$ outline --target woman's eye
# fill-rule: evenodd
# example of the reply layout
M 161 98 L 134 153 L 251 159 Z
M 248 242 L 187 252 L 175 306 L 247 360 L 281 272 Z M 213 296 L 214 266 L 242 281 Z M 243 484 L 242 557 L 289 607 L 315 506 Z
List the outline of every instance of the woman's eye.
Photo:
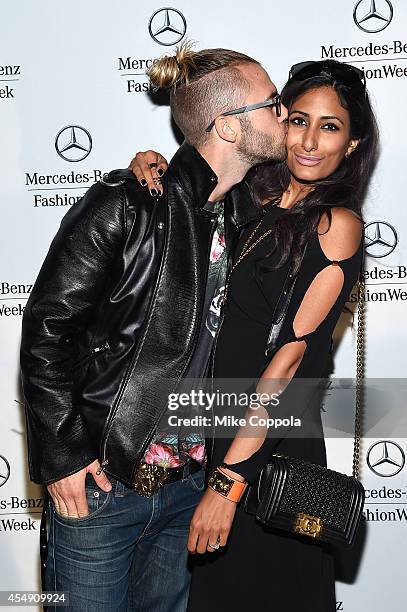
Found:
M 301 126 L 305 125 L 306 123 L 304 118 L 300 117 L 293 117 L 289 119 L 289 122 L 294 125 Z
M 322 125 L 322 129 L 324 129 L 330 131 L 338 131 L 339 129 L 339 128 L 336 124 L 330 123 Z

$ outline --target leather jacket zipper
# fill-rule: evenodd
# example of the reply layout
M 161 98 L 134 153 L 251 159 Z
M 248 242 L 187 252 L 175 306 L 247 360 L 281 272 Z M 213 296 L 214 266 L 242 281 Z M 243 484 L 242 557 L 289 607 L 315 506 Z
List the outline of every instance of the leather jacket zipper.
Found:
M 206 276 L 207 278 L 210 261 L 209 262 L 212 245 L 213 237 L 217 226 L 214 226 L 211 231 L 208 246 L 208 250 L 206 260 L 207 261 Z M 180 375 L 178 379 L 176 385 L 182 379 L 190 364 L 192 357 L 193 359 L 194 352 L 196 347 L 194 346 L 189 358 Z M 143 457 L 151 440 L 149 439 L 145 444 L 141 454 Z M 194 336 L 192 342 L 195 343 L 198 333 L 199 335 L 200 327 L 197 329 L 195 329 Z M 202 315 L 203 305 L 202 304 L 201 315 L 202 319 Z M 214 217 L 213 221 L 214 222 L 218 219 Z
M 207 263 L 206 270 L 206 279 L 208 276 L 210 261 L 210 256 L 214 234 L 216 230 L 216 224 L 212 228 L 209 240 L 208 249 L 206 259 Z M 194 354 L 196 346 L 194 346 L 187 363 L 179 377 L 178 381 L 182 379 L 186 371 L 189 366 Z M 202 322 L 203 310 L 205 300 L 202 301 L 201 316 L 201 320 Z M 197 332 L 200 332 L 200 328 L 197 330 L 195 330 L 193 341 L 195 341 Z M 213 224 L 217 219 L 217 217 L 213 217 L 212 220 Z
M 115 402 L 113 406 L 106 425 L 104 435 L 101 446 L 102 450 L 102 459 L 101 464 L 103 468 L 110 462 L 106 457 L 106 451 L 107 441 L 115 414 L 120 403 L 123 393 L 131 374 L 134 365 L 141 351 L 147 333 L 152 312 L 155 303 L 165 261 L 166 261 L 166 255 L 161 260 L 153 295 L 149 307 L 148 313 L 143 325 L 143 335 L 139 342 L 136 350 L 127 368 L 126 374 L 123 379 Z M 166 233 L 163 251 L 166 254 L 166 250 L 168 238 Z M 168 209 L 167 207 L 165 222 L 168 226 Z M 159 198 L 157 197 L 155 202 L 159 203 Z
M 131 374 L 134 365 L 141 351 L 148 329 L 148 325 L 155 302 L 158 289 L 161 280 L 162 272 L 166 260 L 165 256 L 161 262 L 154 291 L 149 308 L 148 314 L 144 323 L 144 328 L 143 335 L 139 343 L 138 348 L 129 365 L 114 406 L 108 419 L 102 444 L 102 459 L 101 464 L 103 468 L 108 465 L 109 461 L 106 456 L 107 439 L 119 404 L 123 393 Z M 211 233 L 208 247 L 207 260 L 207 268 L 206 273 L 208 272 L 209 264 L 209 258 L 215 227 L 213 227 Z M 182 378 L 189 364 L 194 352 L 192 349 L 190 357 L 181 374 L 180 375 L 179 380 Z M 166 234 L 163 250 L 166 252 L 168 238 Z M 166 223 L 168 226 L 168 208 L 166 211 Z M 197 329 L 195 332 L 193 342 L 195 342 L 197 334 Z M 150 441 L 148 439 L 145 446 L 146 449 Z M 158 197 L 155 201 L 159 202 Z M 143 450 L 140 455 L 143 456 Z
M 74 370 L 85 363 L 94 355 L 103 352 L 110 349 L 110 345 L 108 341 L 105 341 L 104 343 L 91 349 L 84 355 L 75 362 L 71 369 L 72 370 Z

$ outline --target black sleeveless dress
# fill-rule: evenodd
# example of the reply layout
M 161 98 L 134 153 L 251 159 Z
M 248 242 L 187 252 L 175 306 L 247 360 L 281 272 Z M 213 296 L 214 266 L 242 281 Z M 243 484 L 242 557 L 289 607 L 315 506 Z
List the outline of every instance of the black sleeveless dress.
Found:
M 329 546 L 301 536 L 263 527 L 239 505 L 226 547 L 214 553 L 193 556 L 193 570 L 188 612 L 221 612 L 255 610 L 278 612 L 336 612 L 334 565 Z M 214 365 L 215 378 L 237 378 L 256 379 L 264 369 L 265 359 L 264 352 L 270 327 L 272 313 L 288 271 L 289 261 L 278 270 L 263 273 L 261 279 L 256 272 L 258 260 L 269 252 L 271 246 L 265 238 L 244 258 L 231 275 L 223 322 L 218 336 Z M 358 277 L 363 247 L 362 241 L 353 256 L 339 261 L 331 261 L 325 256 L 316 233 L 310 240 L 299 271 L 296 284 L 278 341 L 277 349 L 289 342 L 299 340 L 294 333 L 293 322 L 302 300 L 316 275 L 329 265 L 340 265 L 343 273 L 343 284 L 332 307 L 312 332 L 300 338 L 306 341 L 305 352 L 293 378 L 317 378 L 325 375 L 330 352 L 332 333 L 345 303 Z M 311 421 L 321 435 L 306 439 L 293 437 L 266 439 L 269 451 L 298 457 L 326 467 L 326 456 L 320 412 L 320 403 L 314 403 L 304 409 L 314 412 Z M 271 228 L 279 215 L 288 214 L 287 210 L 268 203 L 264 208 L 265 213 L 259 235 Z M 230 440 L 215 439 L 210 469 L 222 463 Z M 237 247 L 238 255 L 253 230 L 254 225 L 245 229 Z M 287 394 L 291 382 L 282 394 Z M 318 301 L 313 307 L 318 310 Z

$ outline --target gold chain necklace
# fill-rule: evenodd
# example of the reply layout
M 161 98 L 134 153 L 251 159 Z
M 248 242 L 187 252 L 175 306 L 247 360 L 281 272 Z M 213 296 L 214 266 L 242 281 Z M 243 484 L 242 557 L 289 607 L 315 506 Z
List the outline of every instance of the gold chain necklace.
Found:
M 264 219 L 264 215 L 260 222 L 256 226 L 245 243 L 239 256 L 235 263 L 233 265 L 229 273 L 225 286 L 225 290 L 222 303 L 223 306 L 226 302 L 230 280 L 231 275 L 235 269 L 241 262 L 262 240 L 273 232 L 275 228 L 271 228 L 263 234 L 251 245 L 251 242 L 256 234 L 262 223 Z

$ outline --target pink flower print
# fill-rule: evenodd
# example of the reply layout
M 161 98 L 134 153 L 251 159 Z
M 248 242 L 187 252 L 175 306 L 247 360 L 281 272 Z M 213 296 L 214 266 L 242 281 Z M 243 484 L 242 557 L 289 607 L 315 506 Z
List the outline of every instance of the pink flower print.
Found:
M 200 463 L 203 463 L 205 459 L 205 445 L 203 444 L 197 444 L 193 446 L 192 446 L 188 452 L 191 458 L 195 460 Z
M 212 243 L 212 248 L 210 256 L 210 261 L 213 262 L 217 262 L 220 258 L 225 248 L 225 239 L 223 234 L 219 235 L 216 232 Z
M 144 461 L 149 464 L 158 465 L 162 467 L 176 467 L 180 466 L 180 462 L 179 458 L 174 455 L 170 447 L 166 445 L 152 443 L 150 446 L 146 454 L 145 453 Z

